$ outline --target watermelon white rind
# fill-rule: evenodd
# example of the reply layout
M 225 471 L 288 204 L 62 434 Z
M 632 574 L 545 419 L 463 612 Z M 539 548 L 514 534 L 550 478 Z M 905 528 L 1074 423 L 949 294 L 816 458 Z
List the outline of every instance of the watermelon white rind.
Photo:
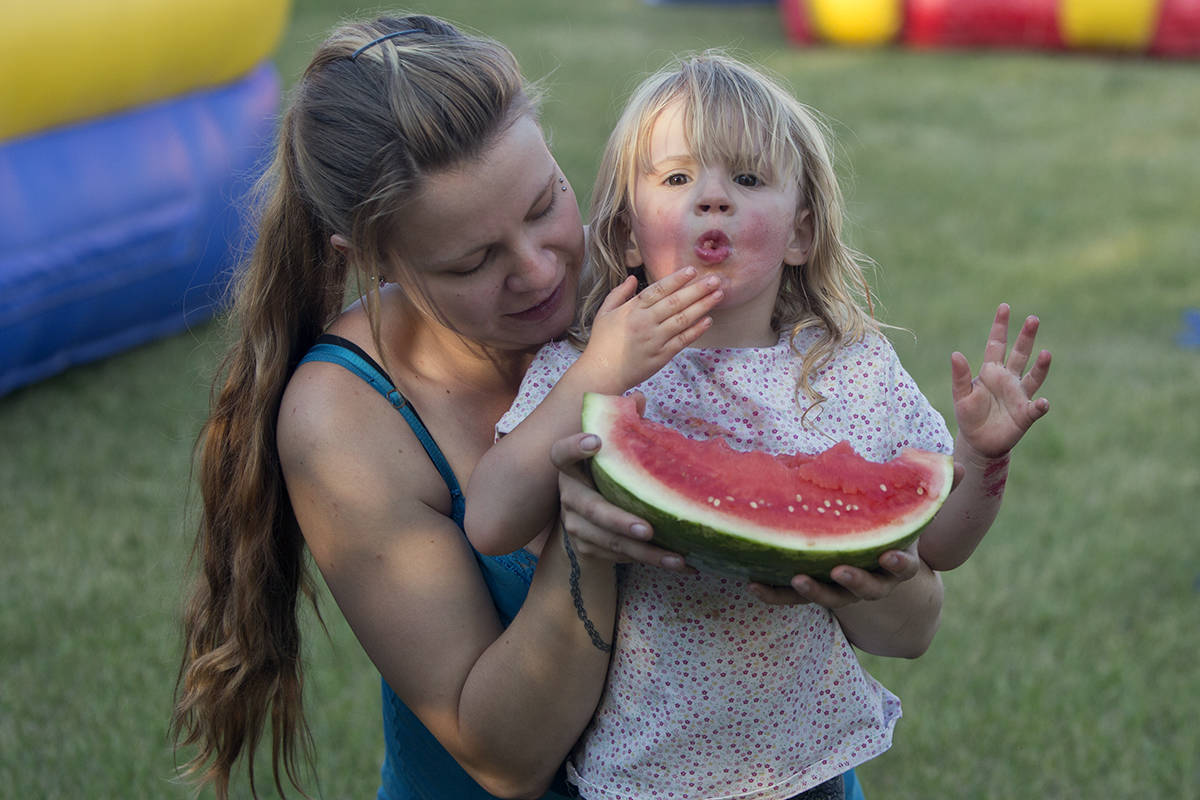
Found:
M 830 570 L 841 563 L 874 570 L 883 551 L 908 547 L 941 506 L 952 485 L 953 465 L 951 456 L 909 448 L 884 465 L 862 459 L 844 442 L 816 455 L 777 456 L 731 450 L 722 440 L 695 441 L 662 426 L 641 419 L 631 398 L 586 394 L 583 405 L 583 431 L 597 434 L 604 444 L 590 464 L 596 487 L 609 501 L 645 519 L 655 529 L 654 543 L 685 556 L 687 562 L 701 571 L 774 585 L 786 585 L 798 573 L 829 581 Z

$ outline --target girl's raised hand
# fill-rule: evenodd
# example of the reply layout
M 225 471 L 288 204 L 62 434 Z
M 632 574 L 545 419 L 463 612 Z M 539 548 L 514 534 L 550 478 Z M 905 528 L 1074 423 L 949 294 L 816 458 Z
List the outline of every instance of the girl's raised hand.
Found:
M 981 456 L 991 459 L 1003 457 L 1012 449 L 1034 422 L 1049 411 L 1049 400 L 1034 397 L 1047 377 L 1052 356 L 1048 350 L 1040 350 L 1029 372 L 1024 372 L 1031 359 L 1039 322 L 1036 316 L 1026 317 L 1010 352 L 1006 353 L 1010 308 L 1002 303 L 998 308 L 991 328 L 978 375 L 973 377 L 967 359 L 959 351 L 951 355 L 952 387 L 955 414 L 960 438 Z
M 579 360 L 625 389 L 631 388 L 653 375 L 675 355 L 698 339 L 712 325 L 708 313 L 723 297 L 716 276 L 694 281 L 697 272 L 694 267 L 685 267 L 640 291 L 636 291 L 636 280 L 632 275 L 610 293 L 598 311 L 586 349 Z

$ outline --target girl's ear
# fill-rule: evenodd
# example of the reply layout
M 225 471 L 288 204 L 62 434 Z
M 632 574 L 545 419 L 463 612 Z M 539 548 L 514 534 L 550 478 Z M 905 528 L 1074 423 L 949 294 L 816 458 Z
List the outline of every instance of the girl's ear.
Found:
M 644 260 L 640 254 L 640 250 L 632 233 L 630 233 L 625 252 L 625 266 L 632 269 L 633 268 L 644 266 Z
M 784 263 L 790 266 L 803 266 L 809 259 L 814 237 L 814 232 L 812 216 L 810 209 L 805 209 L 799 214 L 792 238 L 787 247 L 784 257 Z
M 331 235 L 330 240 L 331 243 L 334 248 L 344 255 L 348 253 L 352 248 L 350 243 L 344 236 L 335 233 Z

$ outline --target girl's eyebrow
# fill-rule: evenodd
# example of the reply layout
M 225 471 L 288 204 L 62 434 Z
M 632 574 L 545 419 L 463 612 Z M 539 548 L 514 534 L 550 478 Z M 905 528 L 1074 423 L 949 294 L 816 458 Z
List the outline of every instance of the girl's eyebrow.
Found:
M 677 166 L 687 166 L 695 163 L 695 158 L 690 154 L 683 154 L 681 155 L 671 155 L 653 162 L 651 164 L 652 169 L 657 172 Z

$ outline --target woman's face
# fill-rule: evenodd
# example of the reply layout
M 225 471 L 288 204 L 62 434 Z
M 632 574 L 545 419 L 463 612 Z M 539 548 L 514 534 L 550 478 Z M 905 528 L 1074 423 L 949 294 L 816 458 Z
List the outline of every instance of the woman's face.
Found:
M 543 344 L 563 332 L 574 318 L 578 280 L 583 257 L 583 227 L 575 196 L 549 151 L 540 128 L 532 118 L 523 115 L 477 159 L 430 176 L 422 190 L 403 215 L 398 230 L 402 258 L 420 283 L 422 292 L 444 322 L 465 337 L 482 345 L 504 349 L 526 349 Z

